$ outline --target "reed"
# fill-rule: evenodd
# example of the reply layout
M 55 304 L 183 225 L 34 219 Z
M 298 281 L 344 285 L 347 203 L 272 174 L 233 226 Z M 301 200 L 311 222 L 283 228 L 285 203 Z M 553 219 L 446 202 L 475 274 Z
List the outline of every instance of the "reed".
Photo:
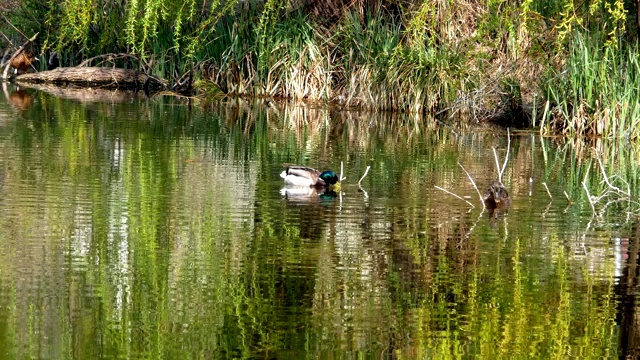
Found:
M 576 136 L 596 135 L 611 138 L 637 138 L 640 134 L 638 126 L 640 111 L 640 90 L 637 85 L 640 66 L 637 54 L 638 46 L 628 46 L 624 48 L 597 46 L 601 42 L 589 40 L 578 33 L 572 43 L 566 65 L 562 72 L 553 75 L 546 83 L 544 89 L 547 97 L 554 106 L 549 110 L 550 121 L 545 124 L 547 131 L 558 130 L 569 135 Z

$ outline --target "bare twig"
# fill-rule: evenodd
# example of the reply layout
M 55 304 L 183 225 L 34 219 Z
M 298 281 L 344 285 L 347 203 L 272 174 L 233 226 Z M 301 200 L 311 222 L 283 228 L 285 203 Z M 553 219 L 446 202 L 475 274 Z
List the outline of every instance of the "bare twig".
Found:
M 8 24 L 17 32 L 24 38 L 26 39 L 28 37 L 17 28 L 3 15 L 2 16 L 3 20 Z M 34 40 L 29 40 L 32 41 Z
M 341 182 L 347 178 L 345 177 L 343 177 L 343 173 L 344 165 L 342 161 L 341 160 L 341 164 L 340 177 L 339 175 L 340 182 Z
M 492 148 L 493 150 L 494 156 L 496 163 L 496 168 L 498 172 L 498 179 L 501 183 L 502 181 L 502 176 L 505 170 L 508 161 L 510 149 L 510 133 L 509 128 L 507 128 L 508 144 L 506 155 L 503 164 L 501 168 L 500 166 L 496 148 Z
M 583 188 L 584 188 L 587 195 L 587 197 L 591 206 L 593 213 L 596 214 L 595 206 L 594 205 L 594 201 L 591 196 L 587 187 L 586 182 L 583 182 Z
M 10 50 L 8 47 L 7 47 L 0 60 L 0 66 L 4 66 L 5 64 L 5 62 L 4 61 L 8 54 L 9 54 Z
M 487 208 L 486 207 L 482 195 L 477 187 L 475 182 L 471 176 L 463 166 L 458 161 L 458 164 L 467 175 L 474 188 L 475 188 L 479 196 L 480 202 L 482 204 L 483 208 L 483 210 Z
M 370 165 L 369 167 L 368 165 L 363 175 L 358 182 L 359 187 L 360 186 L 362 181 L 366 176 L 368 173 L 370 169 Z
M 553 200 L 553 197 L 546 183 L 547 182 L 544 182 L 542 183 L 545 188 L 550 199 Z
M 563 195 L 564 194 L 566 198 L 568 203 L 571 203 L 571 200 L 569 196 L 566 191 L 567 190 L 563 191 Z
M 466 234 L 462 235 L 459 242 L 457 243 L 460 244 L 461 244 L 463 240 L 467 240 L 475 228 L 482 216 L 482 212 L 481 214 L 480 212 L 476 220 L 470 227 Z
M 592 208 L 593 213 L 594 215 L 596 214 L 596 210 L 594 205 L 594 201 L 598 201 L 593 199 L 592 199 L 587 186 L 587 182 L 588 174 L 590 169 L 591 163 L 590 163 L 587 168 L 584 179 L 583 180 L 583 187 L 587 195 L 588 200 Z
M 15 46 L 7 36 L 1 31 L 0 30 L 0 35 L 7 41 L 10 46 L 11 47 L 7 47 L 6 52 L 10 51 L 10 48 L 16 48 Z
M 551 199 L 547 205 L 544 212 L 543 213 L 543 218 L 546 218 L 548 213 L 550 209 L 552 204 L 553 204 L 553 199 Z
M 508 161 L 510 150 L 510 132 L 509 128 L 507 128 L 507 132 L 508 142 L 506 155 L 504 160 L 503 165 L 500 171 L 500 180 L 501 182 L 502 175 L 504 172 Z
M 441 187 L 437 186 L 435 186 L 435 188 L 445 192 L 463 201 L 464 201 L 473 208 L 475 208 L 475 206 L 470 202 L 456 194 L 445 189 Z
M 495 146 L 494 148 L 492 148 L 494 156 L 495 161 L 496 163 L 496 167 L 498 174 L 498 179 L 501 183 L 501 175 L 499 161 L 497 153 Z

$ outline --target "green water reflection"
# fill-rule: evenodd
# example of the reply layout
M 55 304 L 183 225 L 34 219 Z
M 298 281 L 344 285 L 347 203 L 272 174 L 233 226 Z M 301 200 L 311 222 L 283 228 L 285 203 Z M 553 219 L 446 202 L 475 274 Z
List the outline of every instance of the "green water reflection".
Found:
M 444 127 L 415 129 L 412 119 L 287 105 L 274 109 L 240 100 L 207 105 L 163 98 L 85 102 L 29 91 L 16 95 L 8 89 L 0 101 L 0 354 L 7 359 L 133 358 L 174 359 L 267 358 L 288 359 L 311 358 L 485 358 L 490 359 L 611 358 L 634 353 L 640 338 L 635 318 L 636 261 L 640 245 L 635 204 L 628 201 L 596 204 L 595 216 L 581 183 L 591 165 L 588 185 L 594 194 L 602 187 L 591 145 L 604 154 L 606 168 L 637 189 L 638 155 L 634 144 L 579 144 L 527 134 L 513 135 L 504 180 L 514 199 L 508 213 L 490 215 L 480 209 L 476 192 L 457 163 L 462 164 L 482 188 L 497 176 L 492 147 L 504 158 L 507 146 L 506 134 L 492 130 L 458 133 Z M 281 196 L 281 162 L 300 163 L 337 170 L 344 161 L 346 178 L 340 197 Z M 438 185 L 466 198 L 475 208 L 434 187 Z M 359 187 L 357 182 L 368 165 L 372 169 Z M 548 185 L 554 200 L 549 198 L 542 182 Z

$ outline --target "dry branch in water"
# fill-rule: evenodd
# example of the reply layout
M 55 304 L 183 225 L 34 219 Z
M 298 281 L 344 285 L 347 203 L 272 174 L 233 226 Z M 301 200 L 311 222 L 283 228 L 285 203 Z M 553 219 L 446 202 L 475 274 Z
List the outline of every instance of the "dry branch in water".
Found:
M 542 183 L 545 188 L 550 199 L 553 200 L 553 197 L 546 183 L 544 182 Z
M 508 127 L 507 129 L 508 145 L 506 154 L 502 167 L 500 167 L 496 148 L 492 148 L 493 150 L 494 158 L 496 163 L 496 167 L 498 172 L 498 181 L 502 182 L 502 176 L 506 167 L 508 161 L 510 150 L 510 132 Z
M 627 182 L 627 192 L 621 189 L 612 184 L 600 158 L 601 154 L 596 150 L 596 158 L 604 180 L 602 181 L 608 186 L 599 196 L 591 195 L 587 186 L 587 182 L 591 165 L 591 162 L 588 166 L 583 181 L 583 187 L 587 195 L 588 200 L 592 208 L 594 215 L 597 214 L 595 206 L 600 200 L 612 193 L 620 194 L 620 198 L 609 201 L 603 207 L 601 213 L 603 213 L 607 206 L 611 203 L 623 200 L 626 201 L 630 201 L 631 197 L 630 185 Z M 565 191 L 565 196 L 567 196 L 567 200 L 570 201 Z
M 473 208 L 475 208 L 475 206 L 470 202 L 458 195 L 445 189 L 438 186 L 435 186 L 435 188 L 445 192 L 463 201 L 464 201 Z
M 629 185 L 627 184 L 628 187 L 627 192 L 625 192 L 612 184 L 610 182 L 600 158 L 600 155 L 598 151 L 596 151 L 596 158 L 600 166 L 601 171 L 604 178 L 605 183 L 609 186 L 609 188 L 614 190 L 628 197 L 631 196 L 630 191 Z
M 370 169 L 370 165 L 369 167 L 368 165 L 363 175 L 358 182 L 359 187 L 360 186 L 362 181 L 367 175 Z
M 467 175 L 474 188 L 475 188 L 479 196 L 480 202 L 482 204 L 483 208 L 483 210 L 486 209 L 486 206 L 482 195 L 477 186 L 475 182 L 471 176 L 463 166 L 458 161 L 458 164 Z

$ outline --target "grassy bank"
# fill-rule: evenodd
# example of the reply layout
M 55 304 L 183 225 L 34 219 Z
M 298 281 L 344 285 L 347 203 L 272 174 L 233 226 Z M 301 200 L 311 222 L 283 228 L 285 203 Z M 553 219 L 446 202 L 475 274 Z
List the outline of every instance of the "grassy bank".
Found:
M 627 26 L 635 16 L 635 8 L 618 1 L 575 2 L 570 0 L 555 1 L 471 0 L 405 1 L 264 1 L 137 1 L 123 2 L 102 0 L 65 2 L 24 0 L 10 13 L 9 22 L 0 27 L 15 44 L 21 41 L 20 28 L 26 35 L 41 32 L 34 49 L 44 55 L 58 49 L 63 66 L 77 65 L 84 59 L 107 53 L 131 55 L 111 60 L 119 66 L 138 68 L 175 83 L 183 83 L 187 73 L 192 72 L 197 94 L 205 97 L 215 95 L 271 97 L 337 104 L 351 108 L 425 113 L 466 122 L 490 120 L 509 126 L 523 127 L 534 126 L 544 132 L 560 132 L 576 136 L 637 137 L 638 85 L 636 78 L 638 62 L 635 28 Z
M 554 73 L 542 86 L 547 100 L 547 106 L 540 125 L 544 131 L 552 132 L 559 131 L 572 135 L 594 135 L 608 137 L 638 138 L 640 134 L 640 91 L 638 79 L 640 74 L 640 66 L 637 46 L 626 46 L 622 48 L 610 47 L 601 47 L 583 35 L 576 35 L 570 46 L 570 51 L 561 72 Z

